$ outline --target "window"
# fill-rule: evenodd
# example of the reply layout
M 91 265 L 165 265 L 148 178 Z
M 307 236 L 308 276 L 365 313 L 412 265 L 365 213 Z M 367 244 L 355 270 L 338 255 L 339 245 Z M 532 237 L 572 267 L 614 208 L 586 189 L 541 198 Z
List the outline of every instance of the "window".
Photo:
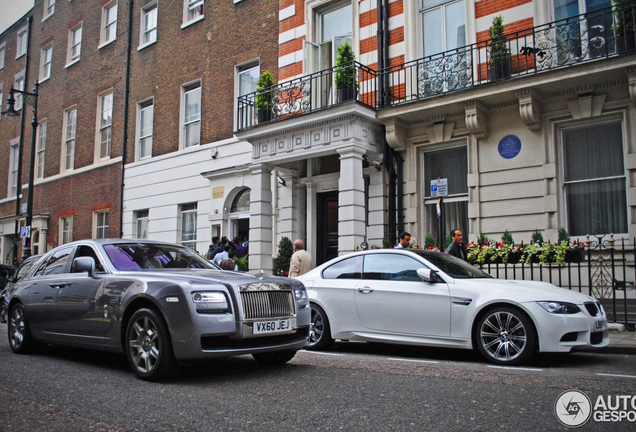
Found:
M 50 78 L 51 73 L 52 51 L 52 43 L 41 49 L 40 72 L 40 82 Z
M 468 224 L 468 215 L 467 150 L 465 146 L 444 150 L 428 151 L 423 153 L 424 181 L 424 202 L 426 223 L 425 221 L 426 231 L 423 236 L 430 234 L 437 240 L 439 233 L 438 219 L 436 206 L 438 198 L 431 196 L 431 180 L 446 178 L 448 183 L 448 196 L 444 197 L 444 232 L 446 233 L 453 229 L 462 229 L 465 239 L 469 239 Z
M 14 89 L 17 90 L 24 91 L 25 80 L 24 77 L 24 71 L 23 71 L 16 75 L 14 83 Z M 15 102 L 14 109 L 17 111 L 21 110 L 23 105 L 23 97 L 21 93 L 15 92 L 14 94 Z
M 117 21 L 117 12 L 118 6 L 117 2 L 112 2 L 104 6 L 102 10 L 102 20 L 101 45 L 103 45 L 113 41 L 116 39 Z
M 153 43 L 157 40 L 157 25 L 158 11 L 157 2 L 149 5 L 142 9 L 141 14 L 141 24 L 140 45 L 143 46 Z
M 183 129 L 182 137 L 183 147 L 186 148 L 201 144 L 200 143 L 201 103 L 201 86 L 199 82 L 182 87 L 182 96 L 183 114 L 182 119 Z
M 369 254 L 364 257 L 363 279 L 371 280 L 406 281 L 421 282 L 422 280 L 417 273 L 417 270 L 425 266 L 418 261 L 409 257 L 400 255 L 380 254 Z
M 62 155 L 61 172 L 74 169 L 74 158 L 77 117 L 77 109 L 73 108 L 65 112 L 64 125 L 64 138 Z
M 184 0 L 184 9 L 183 24 L 185 25 L 199 20 L 203 18 L 203 14 L 204 0 Z
M 6 42 L 1 44 L 0 45 L 0 69 L 2 69 L 4 68 L 6 49 Z
M 135 237 L 139 239 L 147 239 L 148 237 L 149 214 L 149 210 L 140 210 L 135 212 L 135 218 L 136 222 L 135 227 Z
M 255 92 L 257 89 L 257 83 L 260 73 L 260 67 L 258 63 L 251 63 L 237 68 L 237 98 Z M 238 125 L 242 127 L 252 125 L 256 115 L 255 107 L 243 104 L 242 108 L 238 114 Z
M 44 6 L 43 21 L 54 13 L 56 0 L 45 0 L 44 2 Z
M 9 166 L 8 187 L 7 196 L 10 197 L 17 196 L 18 190 L 18 171 L 19 149 L 19 138 L 10 143 Z
M 324 279 L 361 279 L 362 275 L 362 270 L 363 256 L 358 256 L 352 258 L 346 259 L 330 266 L 324 270 L 322 275 Z
M 423 56 L 429 56 L 461 47 L 466 46 L 466 25 L 464 0 L 455 1 L 439 0 L 422 0 L 421 9 L 422 18 L 423 52 Z
M 67 56 L 67 66 L 76 62 L 80 59 L 81 48 L 82 34 L 82 24 L 80 24 L 69 31 L 68 51 Z
M 112 91 L 109 93 L 101 95 L 98 99 L 98 130 L 97 145 L 98 155 L 97 159 L 100 160 L 105 159 L 110 157 L 112 133 L 112 121 L 113 99 L 113 94 Z
M 0 83 L 0 111 L 2 111 L 4 109 L 3 104 L 3 83 Z M 0 114 L 0 121 L 1 119 L 2 118 Z
M 148 100 L 138 104 L 138 125 L 137 123 L 138 136 L 137 155 L 138 159 L 144 159 L 152 156 L 153 121 L 154 113 L 154 107 L 153 100 Z
M 624 163 L 624 153 L 622 124 L 619 120 L 607 123 L 581 123 L 561 130 L 563 170 L 563 192 L 566 209 L 567 229 L 571 236 L 585 236 L 600 228 L 609 233 L 628 233 L 626 193 L 626 177 Z
M 45 152 L 46 145 L 47 127 L 47 122 L 45 121 L 39 124 L 37 131 L 37 137 L 36 160 L 36 178 L 40 179 L 44 178 Z
M 73 227 L 73 216 L 69 216 L 65 217 L 60 217 L 60 227 L 59 229 L 60 233 L 60 244 L 64 244 L 68 243 L 72 241 Z
M 196 250 L 197 229 L 196 231 L 197 223 L 197 203 L 192 203 L 181 205 L 181 244 L 193 250 Z
M 587 56 L 595 58 L 615 51 L 616 41 L 611 37 L 607 37 L 607 43 L 598 43 L 595 39 L 605 40 L 605 30 L 610 35 L 614 25 L 612 13 L 605 14 L 601 13 L 594 14 L 593 12 L 612 6 L 612 0 L 553 0 L 555 21 L 558 22 L 555 35 L 557 49 L 556 56 L 559 64 L 578 61 Z M 587 14 L 584 20 L 579 19 L 579 14 Z
M 73 258 L 72 253 L 75 249 L 72 247 L 67 247 L 59 250 L 44 263 L 40 264 L 34 275 L 44 275 L 63 274 L 69 272 L 69 266 L 71 263 Z
M 26 26 L 18 31 L 17 37 L 16 58 L 16 59 L 26 54 L 27 49 L 28 29 Z
M 100 239 L 104 239 L 109 237 L 109 211 L 94 212 L 94 223 L 93 221 L 94 227 L 93 238 Z

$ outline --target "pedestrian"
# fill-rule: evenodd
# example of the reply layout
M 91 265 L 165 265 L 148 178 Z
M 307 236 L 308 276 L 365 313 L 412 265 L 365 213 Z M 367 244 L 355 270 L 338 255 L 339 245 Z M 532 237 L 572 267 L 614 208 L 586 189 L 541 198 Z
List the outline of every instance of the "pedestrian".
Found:
M 311 269 L 312 259 L 311 255 L 304 249 L 304 245 L 302 240 L 298 239 L 293 243 L 294 252 L 291 258 L 290 262 L 289 277 L 296 277 L 306 273 Z
M 223 236 L 217 246 L 214 250 L 213 252 L 214 254 L 215 255 L 224 251 L 224 247 L 228 240 L 226 236 Z M 212 260 L 214 258 L 213 256 Z
M 238 271 L 238 266 L 235 262 L 234 259 L 236 255 L 235 251 L 231 249 L 228 253 L 228 258 L 224 259 L 220 261 L 219 266 L 224 270 L 234 271 Z
M 399 241 L 397 245 L 396 244 L 395 249 L 408 248 L 410 245 L 411 236 L 410 233 L 406 232 L 402 232 L 399 237 Z
M 248 251 L 247 249 L 243 244 L 244 237 L 240 235 L 237 235 L 233 240 L 233 241 L 236 246 L 236 258 L 238 259 L 242 258 L 246 255 L 247 255 Z
M 463 233 L 460 229 L 456 229 L 451 232 L 451 237 L 452 241 L 444 253 L 457 257 L 465 261 L 467 258 L 467 249 L 463 241 Z
M 219 242 L 219 240 L 218 236 L 214 236 L 212 239 L 212 244 L 209 245 L 209 248 L 207 252 L 205 257 L 209 260 L 212 260 L 214 256 L 214 250 L 217 246 Z
M 224 248 L 222 252 L 216 254 L 213 260 L 216 264 L 220 264 L 221 261 L 228 258 L 229 256 L 229 252 L 232 251 L 232 247 L 230 242 L 226 242 L 228 243 L 225 243 Z

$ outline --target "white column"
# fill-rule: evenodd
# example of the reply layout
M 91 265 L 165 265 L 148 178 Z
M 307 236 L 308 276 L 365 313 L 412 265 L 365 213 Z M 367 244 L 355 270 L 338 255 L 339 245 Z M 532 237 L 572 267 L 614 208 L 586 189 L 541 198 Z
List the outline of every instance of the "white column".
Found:
M 279 177 L 283 179 L 284 185 L 277 178 L 278 190 L 278 209 L 279 219 L 278 232 L 281 237 L 288 237 L 293 243 L 298 237 L 297 192 L 297 172 L 293 170 L 285 170 L 279 169 Z
M 369 215 L 368 220 L 367 237 L 369 246 L 373 245 L 382 247 L 382 242 L 385 235 L 385 230 L 387 214 L 387 209 L 385 208 L 386 198 L 386 183 L 384 177 L 384 170 L 378 170 L 373 167 L 369 169 L 369 184 L 368 209 Z
M 273 238 L 272 229 L 272 208 L 271 173 L 272 167 L 265 164 L 259 164 L 252 167 L 250 201 L 250 233 L 249 254 L 250 252 L 249 264 L 250 270 L 263 270 L 267 273 L 273 272 L 272 242 Z
M 307 238 L 306 245 L 306 249 L 313 258 L 315 264 L 315 258 L 317 255 L 316 240 L 317 242 L 317 193 L 316 195 L 317 185 L 313 182 L 306 182 L 306 231 Z
M 338 227 L 339 239 L 339 254 L 344 254 L 356 251 L 356 247 L 360 245 L 364 240 L 365 234 L 365 205 L 362 157 L 365 151 L 355 147 L 337 150 L 340 156 L 339 201 L 339 223 Z

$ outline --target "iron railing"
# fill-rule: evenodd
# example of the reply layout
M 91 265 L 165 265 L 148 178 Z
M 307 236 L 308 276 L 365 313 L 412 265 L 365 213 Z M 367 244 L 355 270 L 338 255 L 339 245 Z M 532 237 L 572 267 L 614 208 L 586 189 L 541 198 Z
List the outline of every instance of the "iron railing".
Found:
M 291 118 L 300 115 L 325 109 L 345 103 L 360 103 L 375 109 L 377 98 L 377 71 L 357 62 L 353 62 L 343 66 L 337 66 L 291 80 L 260 90 L 239 97 L 237 107 L 237 130 L 243 130 L 254 126 Z M 343 75 L 356 84 L 348 88 L 337 88 L 336 84 Z
M 630 246 L 625 239 L 615 240 L 611 234 L 608 238 L 600 229 L 593 236 L 588 236 L 584 250 L 580 250 L 567 262 L 561 265 L 554 263 L 539 264 L 534 262 L 509 264 L 491 262 L 477 265 L 483 270 L 497 278 L 524 280 L 545 281 L 563 288 L 577 291 L 598 299 L 607 311 L 609 321 L 623 324 L 632 331 L 636 326 L 636 296 L 632 295 L 636 279 L 636 237 Z
M 387 68 L 379 72 L 357 62 L 320 71 L 239 97 L 237 105 L 237 131 L 255 126 L 283 120 L 350 102 L 361 103 L 375 110 L 388 106 L 403 104 L 460 91 L 489 83 L 526 76 L 617 56 L 636 50 L 636 37 L 634 31 L 636 19 L 636 2 L 613 6 L 566 19 L 506 34 L 500 38 L 487 40 Z M 357 88 L 336 90 L 336 76 L 355 73 Z M 383 95 L 377 94 L 381 79 L 383 84 Z
M 635 2 L 606 8 L 562 20 L 507 34 L 497 39 L 490 39 L 388 68 L 380 74 L 386 76 L 386 103 L 392 105 L 406 103 L 463 90 L 487 83 L 534 74 L 607 58 L 635 50 L 634 24 L 636 15 Z

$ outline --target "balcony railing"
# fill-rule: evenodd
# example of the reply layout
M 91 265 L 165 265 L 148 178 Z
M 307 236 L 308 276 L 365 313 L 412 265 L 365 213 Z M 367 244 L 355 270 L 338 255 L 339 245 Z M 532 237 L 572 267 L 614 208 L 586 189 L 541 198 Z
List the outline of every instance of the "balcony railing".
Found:
M 635 24 L 636 20 L 636 2 L 613 6 L 555 22 L 507 34 L 497 39 L 491 39 L 390 67 L 379 72 L 356 62 L 343 67 L 334 67 L 279 84 L 238 98 L 238 119 L 237 130 L 242 130 L 261 124 L 270 123 L 321 110 L 345 103 L 360 103 L 374 109 L 413 102 L 464 90 L 489 83 L 536 74 L 622 55 L 636 50 Z M 336 83 L 342 83 L 342 74 L 355 77 L 355 86 L 337 89 Z M 379 88 L 383 89 L 384 96 L 380 102 Z
M 314 73 L 239 97 L 237 107 L 238 131 L 257 125 L 265 124 L 328 108 L 337 105 L 348 103 L 360 103 L 375 109 L 377 100 L 377 71 L 357 62 L 351 62 L 350 64 L 335 67 Z

